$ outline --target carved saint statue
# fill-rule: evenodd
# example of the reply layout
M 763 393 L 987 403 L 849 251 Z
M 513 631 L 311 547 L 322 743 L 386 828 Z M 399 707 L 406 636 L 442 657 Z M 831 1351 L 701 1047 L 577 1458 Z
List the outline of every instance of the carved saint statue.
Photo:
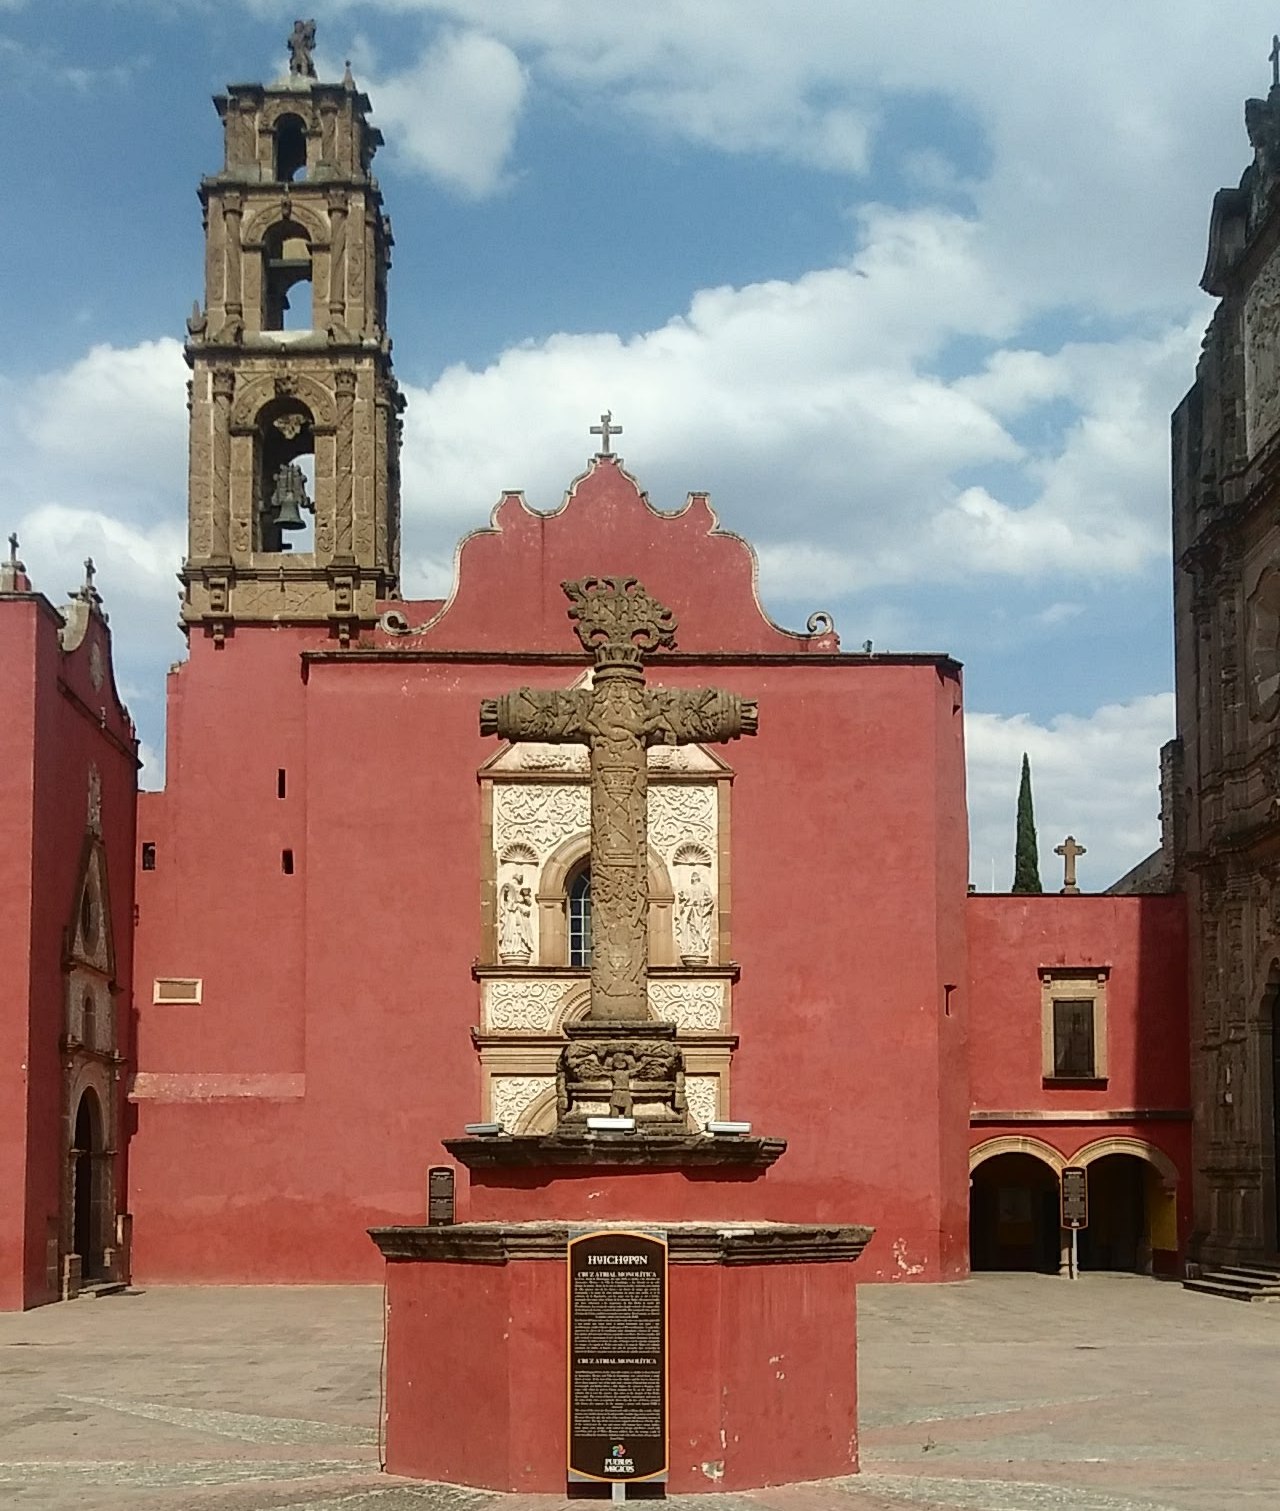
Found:
M 702 871 L 693 869 L 687 888 L 679 894 L 675 922 L 680 955 L 684 960 L 709 961 L 713 925 L 715 914 L 715 900 Z
M 498 946 L 500 960 L 507 963 L 528 963 L 532 953 L 532 926 L 531 922 L 532 896 L 530 888 L 524 883 L 523 874 L 518 872 L 502 885 L 499 897 Z
M 294 77 L 316 78 L 316 71 L 313 58 L 316 36 L 316 23 L 314 19 L 308 20 L 295 20 L 293 30 L 288 40 L 288 46 L 290 57 L 290 75 Z

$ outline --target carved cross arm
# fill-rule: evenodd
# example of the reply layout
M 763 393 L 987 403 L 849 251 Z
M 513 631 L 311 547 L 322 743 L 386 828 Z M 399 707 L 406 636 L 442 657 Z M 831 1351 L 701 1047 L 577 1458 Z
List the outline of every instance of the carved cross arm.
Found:
M 722 689 L 703 688 L 699 689 L 651 689 L 648 694 L 652 716 L 647 744 L 718 743 L 756 734 L 758 727 L 758 707 L 755 699 L 747 699 Z
M 511 741 L 531 741 L 551 743 L 587 743 L 586 722 L 590 704 L 590 694 L 586 689 L 540 690 L 524 687 L 492 699 L 482 700 L 480 707 L 480 734 L 495 735 Z

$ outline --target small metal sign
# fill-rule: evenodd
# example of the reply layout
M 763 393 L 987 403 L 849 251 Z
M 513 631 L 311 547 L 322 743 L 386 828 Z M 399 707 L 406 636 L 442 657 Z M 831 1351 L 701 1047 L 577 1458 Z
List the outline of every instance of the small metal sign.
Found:
M 429 1167 L 428 1180 L 427 1221 L 429 1226 L 447 1225 L 455 1223 L 455 1173 L 451 1166 Z
M 1088 1195 L 1087 1172 L 1084 1167 L 1065 1167 L 1061 1173 L 1061 1223 L 1064 1228 L 1075 1230 L 1088 1227 Z
M 613 1481 L 621 1495 L 623 1482 L 665 1479 L 668 1467 L 667 1244 L 665 1238 L 646 1232 L 601 1230 L 571 1238 L 568 1248 L 568 1468 L 570 1481 Z

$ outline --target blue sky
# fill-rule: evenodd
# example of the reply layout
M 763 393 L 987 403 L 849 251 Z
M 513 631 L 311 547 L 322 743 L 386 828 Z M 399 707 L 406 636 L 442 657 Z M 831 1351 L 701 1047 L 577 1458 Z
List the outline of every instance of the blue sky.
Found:
M 1007 887 L 1020 752 L 1032 752 L 1046 882 L 1058 871 L 1050 850 L 1069 828 L 1089 847 L 1080 880 L 1102 887 L 1155 844 L 1157 747 L 1172 731 L 1167 415 L 1191 380 L 1210 301 L 1198 291 L 1211 194 L 1246 166 L 1243 98 L 1267 90 L 1273 7 L 1237 0 L 1229 28 L 1205 0 L 1079 0 L 1070 7 L 922 1 L 898 7 L 834 0 L 654 0 L 642 10 L 602 0 L 387 0 L 316 5 L 321 75 L 337 78 L 347 57 L 389 141 L 376 166 L 397 234 L 390 306 L 398 375 L 406 389 L 405 590 L 446 592 L 456 536 L 482 522 L 503 486 L 550 508 L 591 450 L 586 427 L 608 406 L 626 428 L 619 450 L 661 506 L 708 487 L 724 523 L 757 543 L 764 601 L 788 625 L 829 609 L 848 647 L 948 650 L 966 663 L 974 882 Z M 277 77 L 294 13 L 254 0 L 0 0 L 9 212 L 0 228 L 0 454 L 5 458 L 3 532 L 17 527 L 36 583 L 57 601 L 92 551 L 117 636 L 118 669 L 157 773 L 163 726 L 163 669 L 183 652 L 173 624 L 184 523 L 183 319 L 202 289 L 198 178 L 221 164 L 219 124 L 208 97 L 229 82 Z

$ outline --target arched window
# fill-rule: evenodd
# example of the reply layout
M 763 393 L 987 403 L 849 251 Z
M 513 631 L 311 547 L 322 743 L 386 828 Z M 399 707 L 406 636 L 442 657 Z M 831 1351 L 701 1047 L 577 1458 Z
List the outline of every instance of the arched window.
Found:
M 309 330 L 313 328 L 312 263 L 310 244 L 305 229 L 290 221 L 285 221 L 273 227 L 263 240 L 263 295 L 262 326 L 264 331 Z
M 96 1009 L 93 994 L 87 992 L 84 997 L 82 1007 L 82 1018 L 81 1041 L 88 1049 L 95 1049 L 97 1045 L 96 1020 Z
M 305 123 L 298 115 L 286 114 L 277 119 L 274 135 L 274 176 L 278 182 L 289 182 L 306 177 L 307 144 Z
M 584 864 L 570 879 L 567 892 L 568 930 L 568 962 L 570 966 L 590 966 L 591 959 L 591 882 L 589 865 Z

